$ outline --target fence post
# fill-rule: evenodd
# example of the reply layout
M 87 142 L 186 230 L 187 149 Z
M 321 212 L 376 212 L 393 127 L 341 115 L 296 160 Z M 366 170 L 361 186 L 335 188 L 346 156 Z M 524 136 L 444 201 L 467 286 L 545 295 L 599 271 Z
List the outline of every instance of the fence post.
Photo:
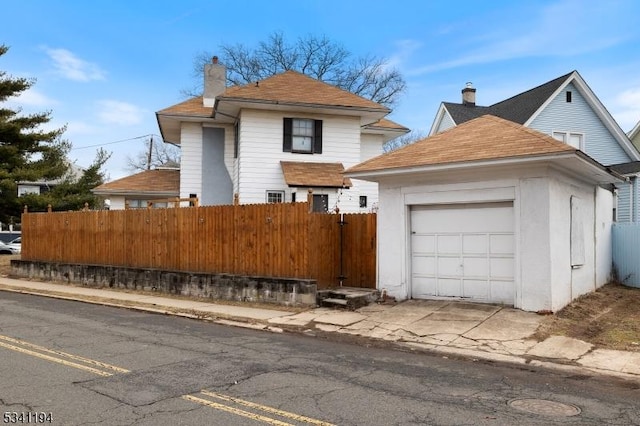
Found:
M 52 205 L 50 204 L 48 204 L 47 208 L 47 212 L 50 213 L 52 212 Z
M 239 203 L 239 195 L 238 193 L 234 193 L 233 201 L 233 205 L 239 205 L 240 201 Z
M 28 213 L 28 206 L 26 205 L 24 205 L 24 208 L 23 213 Z
M 85 212 L 89 210 L 89 206 L 88 202 L 85 202 L 84 205 L 83 211 L 85 211 Z
M 310 187 L 308 190 L 307 196 L 308 210 L 309 212 L 313 212 L 313 191 Z

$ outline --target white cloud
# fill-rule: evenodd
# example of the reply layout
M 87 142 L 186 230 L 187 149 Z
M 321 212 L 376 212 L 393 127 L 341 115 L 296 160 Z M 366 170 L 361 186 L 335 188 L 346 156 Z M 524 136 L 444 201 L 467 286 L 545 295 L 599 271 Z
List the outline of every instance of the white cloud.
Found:
M 515 9 L 508 11 L 503 15 L 491 17 L 481 17 L 477 19 L 500 21 L 500 26 L 492 22 L 489 27 L 484 27 L 480 24 L 464 33 L 465 43 L 470 40 L 475 46 L 462 56 L 438 63 L 432 64 L 413 70 L 409 74 L 420 74 L 474 64 L 490 63 L 514 58 L 579 55 L 611 47 L 631 38 L 634 31 L 624 19 L 625 2 L 616 2 L 616 7 L 608 2 L 589 2 L 587 7 L 579 0 L 562 0 L 534 12 L 523 9 Z
M 417 40 L 407 39 L 396 41 L 397 50 L 394 53 L 389 59 L 387 65 L 389 67 L 401 67 L 411 56 L 411 55 L 421 47 L 422 47 L 422 43 Z
M 615 107 L 616 111 L 614 114 L 618 122 L 624 131 L 629 131 L 640 119 L 640 87 L 636 87 L 624 91 L 617 96 L 615 100 Z
M 32 88 L 23 92 L 17 97 L 15 99 L 15 103 L 21 105 L 31 107 L 49 107 L 58 103 L 58 102 L 48 97 L 42 93 Z
M 55 49 L 45 48 L 45 50 L 54 63 L 57 73 L 67 79 L 75 81 L 86 82 L 94 80 L 105 80 L 105 72 L 96 64 L 85 61 L 81 59 L 71 52 L 65 49 Z
M 142 109 L 135 105 L 124 102 L 113 100 L 104 100 L 98 102 L 99 108 L 102 110 L 98 112 L 98 116 L 102 122 L 110 124 L 131 125 L 135 125 L 141 123 L 147 111 Z

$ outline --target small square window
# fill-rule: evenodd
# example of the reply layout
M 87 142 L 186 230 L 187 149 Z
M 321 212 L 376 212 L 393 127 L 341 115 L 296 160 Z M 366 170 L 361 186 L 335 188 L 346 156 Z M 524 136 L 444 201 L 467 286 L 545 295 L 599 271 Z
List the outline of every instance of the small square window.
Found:
M 367 206 L 367 196 L 360 196 L 359 199 L 359 207 L 362 208 L 366 208 Z
M 280 203 L 284 202 L 284 191 L 267 191 L 266 194 L 266 199 L 267 203 Z

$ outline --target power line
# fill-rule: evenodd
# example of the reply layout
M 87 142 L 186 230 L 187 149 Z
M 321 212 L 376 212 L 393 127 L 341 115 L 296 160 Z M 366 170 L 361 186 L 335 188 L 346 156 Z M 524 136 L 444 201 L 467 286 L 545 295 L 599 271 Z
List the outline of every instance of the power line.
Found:
M 159 136 L 160 135 L 152 134 L 145 134 L 147 135 L 143 135 L 115 141 L 98 144 L 91 145 L 78 147 L 72 147 L 71 150 L 77 150 L 91 148 L 99 147 L 109 145 L 121 143 L 139 139 L 151 137 L 155 136 Z

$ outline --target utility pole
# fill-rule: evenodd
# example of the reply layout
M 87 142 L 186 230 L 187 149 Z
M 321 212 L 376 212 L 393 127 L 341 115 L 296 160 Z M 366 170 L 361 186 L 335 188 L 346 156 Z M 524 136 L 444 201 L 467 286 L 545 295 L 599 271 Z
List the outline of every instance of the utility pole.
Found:
M 152 155 L 153 145 L 153 135 L 150 135 L 149 145 L 149 149 L 147 161 L 147 170 L 150 170 L 151 168 Z

